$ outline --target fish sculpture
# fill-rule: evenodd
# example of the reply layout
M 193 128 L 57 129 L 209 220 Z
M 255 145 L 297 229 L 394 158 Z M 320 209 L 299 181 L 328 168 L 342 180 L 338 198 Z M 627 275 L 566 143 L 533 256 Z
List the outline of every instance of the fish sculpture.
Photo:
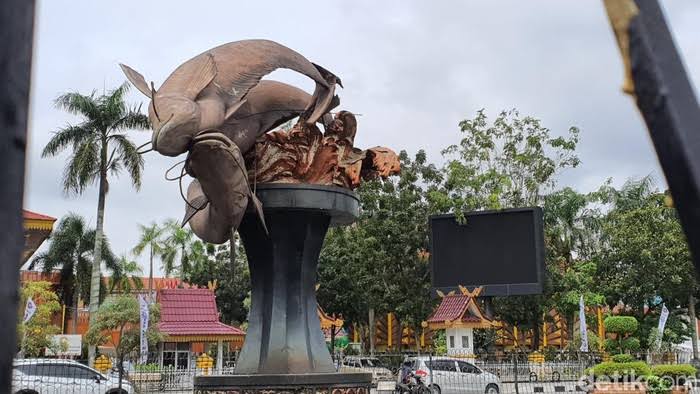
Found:
M 312 63 L 298 53 L 280 44 L 267 40 L 246 40 L 228 43 L 201 53 L 179 66 L 158 89 L 135 70 L 124 64 L 120 65 L 128 80 L 142 93 L 150 98 L 149 115 L 153 130 L 151 142 L 154 150 L 166 156 L 177 156 L 184 153 L 188 154 L 185 167 L 187 173 L 195 178 L 188 188 L 184 224 L 189 222 L 194 233 L 205 242 L 222 243 L 228 240 L 232 229 L 237 229 L 250 201 L 263 220 L 261 205 L 251 190 L 243 156 L 254 144 L 259 136 L 287 121 L 298 116 L 303 123 L 312 125 L 319 121 L 328 120 L 328 111 L 339 104 L 335 91 L 335 85 L 343 86 L 340 79 L 324 68 Z M 266 75 L 279 68 L 287 68 L 305 75 L 315 81 L 316 87 L 312 95 L 292 86 L 278 82 L 260 80 Z

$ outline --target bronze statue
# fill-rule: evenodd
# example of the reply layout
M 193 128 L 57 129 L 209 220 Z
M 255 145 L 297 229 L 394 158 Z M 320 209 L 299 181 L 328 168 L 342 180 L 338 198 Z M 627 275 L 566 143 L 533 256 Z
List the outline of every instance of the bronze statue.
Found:
M 358 186 L 363 162 L 366 168 L 364 177 L 373 177 L 375 171 L 368 168 L 384 168 L 385 176 L 398 171 L 398 161 L 394 153 L 383 148 L 374 148 L 366 152 L 351 147 L 356 124 L 352 114 L 345 112 L 334 120 L 328 112 L 340 102 L 334 94 L 336 84 L 341 85 L 340 79 L 325 69 L 312 63 L 293 50 L 268 40 L 246 40 L 225 44 L 198 55 L 178 67 L 157 90 L 152 82 L 149 86 L 143 76 L 128 66 L 120 65 L 128 79 L 137 89 L 150 98 L 149 116 L 154 130 L 152 140 L 153 149 L 162 154 L 173 157 L 188 152 L 185 169 L 195 179 L 188 188 L 184 224 L 188 222 L 197 236 L 208 243 L 223 243 L 229 239 L 231 229 L 237 228 L 250 201 L 263 221 L 261 206 L 250 187 L 249 176 L 256 177 L 265 172 L 260 181 L 330 184 L 353 188 Z M 293 141 L 282 142 L 280 132 L 266 138 L 265 133 L 296 117 L 301 117 L 295 129 L 304 134 L 321 135 L 314 123 L 323 121 L 327 135 L 317 142 L 322 144 L 324 154 L 314 158 L 312 171 L 304 176 L 285 177 L 285 169 L 299 165 L 305 159 L 299 154 L 290 154 L 289 150 L 300 149 Z M 298 88 L 276 81 L 261 81 L 262 77 L 278 68 L 289 68 L 308 76 L 316 82 L 316 88 L 312 96 Z M 339 126 L 352 129 L 352 135 L 333 137 L 341 118 L 353 125 Z M 248 166 L 261 163 L 260 168 L 246 168 L 243 154 L 261 152 L 260 160 L 248 160 Z M 260 149 L 250 150 L 261 136 Z M 392 163 L 383 166 L 375 158 Z M 328 174 L 317 173 L 325 167 Z M 283 157 L 278 153 L 285 150 Z
M 194 383 L 196 387 L 242 387 L 273 388 L 285 391 L 287 387 L 315 387 L 330 392 L 338 388 L 370 388 L 371 374 L 336 374 L 321 332 L 316 310 L 315 283 L 318 258 L 328 226 L 351 224 L 360 214 L 359 198 L 351 191 L 360 185 L 360 180 L 397 174 L 400 169 L 398 156 L 388 148 L 377 147 L 364 151 L 353 146 L 357 125 L 356 117 L 348 111 L 339 111 L 333 117 L 329 111 L 339 105 L 334 85 L 342 85 L 338 77 L 284 46 L 265 40 L 249 40 L 225 44 L 196 56 L 176 69 L 158 90 L 129 66 L 121 66 L 130 81 L 151 99 L 149 115 L 154 130 L 152 140 L 153 149 L 169 157 L 187 153 L 183 171 L 195 178 L 188 187 L 183 225 L 188 222 L 196 235 L 208 243 L 228 242 L 232 230 L 238 230 L 245 248 L 251 275 L 251 306 L 246 340 L 236 365 L 235 375 L 227 376 L 225 382 L 203 377 Z M 317 83 L 312 95 L 290 85 L 260 78 L 278 68 L 288 68 L 309 76 Z M 268 132 L 297 116 L 300 120 L 290 129 Z

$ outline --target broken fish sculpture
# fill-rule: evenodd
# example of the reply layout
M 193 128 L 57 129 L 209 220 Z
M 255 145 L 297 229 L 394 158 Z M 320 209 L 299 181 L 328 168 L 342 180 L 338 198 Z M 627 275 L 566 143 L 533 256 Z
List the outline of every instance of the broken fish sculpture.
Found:
M 312 63 L 295 51 L 269 40 L 245 40 L 225 44 L 202 53 L 182 64 L 157 88 L 131 67 L 122 64 L 121 67 L 128 79 L 139 91 L 150 98 L 149 115 L 153 130 L 152 148 L 167 157 L 188 153 L 185 170 L 196 179 L 188 188 L 185 220 L 183 224 L 189 221 L 194 233 L 205 242 L 222 243 L 229 239 L 231 229 L 237 229 L 250 200 L 262 218 L 261 207 L 250 188 L 242 155 L 252 147 L 259 136 L 287 121 L 298 116 L 303 123 L 312 125 L 321 120 L 338 101 L 334 94 L 336 83 L 342 87 L 340 79 L 325 69 Z M 312 96 L 292 86 L 272 81 L 261 81 L 262 77 L 279 68 L 287 68 L 308 76 L 317 84 Z

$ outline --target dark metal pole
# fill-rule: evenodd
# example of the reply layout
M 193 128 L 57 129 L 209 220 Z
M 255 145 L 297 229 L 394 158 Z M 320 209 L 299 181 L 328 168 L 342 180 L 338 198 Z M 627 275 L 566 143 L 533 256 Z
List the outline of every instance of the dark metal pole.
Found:
M 633 95 L 644 119 L 678 211 L 694 260 L 696 271 L 700 272 L 700 190 L 700 109 L 691 84 L 658 0 L 603 0 L 621 51 L 626 74 L 624 90 Z
M 22 207 L 24 184 L 26 139 L 31 69 L 34 15 L 34 0 L 6 0 L 0 8 L 0 178 L 4 184 L 0 191 L 0 222 L 4 227 L 0 234 L 0 309 L 3 324 L 0 324 L 0 392 L 10 392 L 12 376 L 12 361 L 16 351 L 16 334 L 19 272 L 17 267 L 20 261 L 24 245 L 22 221 Z

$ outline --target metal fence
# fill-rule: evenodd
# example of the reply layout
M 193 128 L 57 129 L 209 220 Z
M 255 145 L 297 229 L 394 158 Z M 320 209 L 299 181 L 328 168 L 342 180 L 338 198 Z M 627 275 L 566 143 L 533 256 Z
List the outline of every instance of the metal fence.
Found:
M 483 393 L 487 394 L 510 393 L 519 394 L 573 392 L 588 392 L 593 388 L 589 368 L 606 359 L 605 355 L 590 353 L 560 353 L 547 355 L 515 352 L 511 353 L 472 355 L 398 354 L 379 354 L 372 356 L 342 356 L 336 358 L 336 367 L 339 372 L 360 372 L 371 373 L 373 377 L 373 392 L 452 394 L 457 393 L 472 394 Z M 235 358 L 228 358 L 219 370 L 209 357 L 194 353 L 187 356 L 187 363 L 164 365 L 162 355 L 150 355 L 147 363 L 139 364 L 136 356 L 126 358 L 121 369 L 121 387 L 119 365 L 113 358 L 108 369 L 101 372 L 88 367 L 79 361 L 60 359 L 16 359 L 13 373 L 13 393 L 141 393 L 192 393 L 194 377 L 199 375 L 232 374 Z M 663 354 L 639 354 L 634 356 L 638 360 L 654 364 L 679 363 L 690 359 L 685 354 L 667 353 Z M 694 383 L 689 379 L 684 384 Z

